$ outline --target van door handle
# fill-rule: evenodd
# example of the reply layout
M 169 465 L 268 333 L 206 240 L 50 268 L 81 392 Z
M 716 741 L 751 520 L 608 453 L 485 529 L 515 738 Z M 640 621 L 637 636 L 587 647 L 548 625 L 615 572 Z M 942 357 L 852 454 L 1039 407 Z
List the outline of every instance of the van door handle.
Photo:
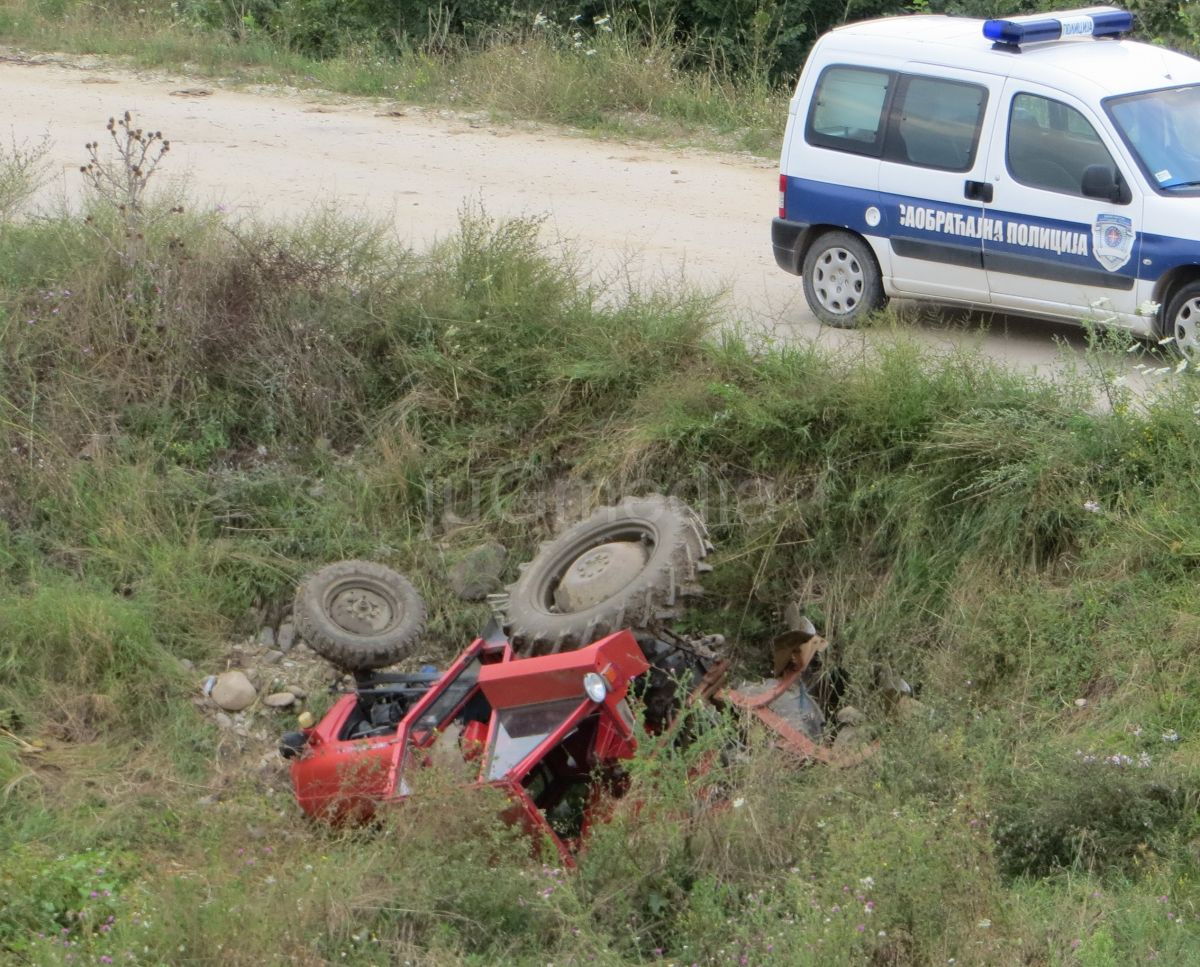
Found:
M 993 185 L 988 182 L 966 180 L 965 185 L 964 194 L 967 199 L 978 201 L 985 203 L 991 203 L 993 199 Z

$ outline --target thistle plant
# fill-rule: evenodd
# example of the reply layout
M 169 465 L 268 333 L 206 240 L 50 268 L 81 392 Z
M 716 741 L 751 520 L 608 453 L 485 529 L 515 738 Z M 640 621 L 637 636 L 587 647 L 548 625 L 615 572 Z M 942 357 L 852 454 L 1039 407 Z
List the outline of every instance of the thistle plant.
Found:
M 90 160 L 79 168 L 96 199 L 110 206 L 118 214 L 124 233 L 123 258 L 128 262 L 135 261 L 146 230 L 153 219 L 146 204 L 149 183 L 170 148 L 170 141 L 164 138 L 161 131 L 150 131 L 136 126 L 131 111 L 126 111 L 121 118 L 110 118 L 106 127 L 115 149 L 115 157 L 102 157 L 99 140 L 85 144 Z M 180 213 L 182 208 L 175 205 L 164 214 Z M 95 223 L 90 215 L 86 220 L 90 225 Z

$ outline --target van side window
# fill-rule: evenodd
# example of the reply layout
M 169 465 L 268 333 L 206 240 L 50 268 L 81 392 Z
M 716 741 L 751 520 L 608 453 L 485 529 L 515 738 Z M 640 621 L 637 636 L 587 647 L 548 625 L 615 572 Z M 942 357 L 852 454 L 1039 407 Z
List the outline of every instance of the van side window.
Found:
M 1104 165 L 1116 172 L 1115 162 L 1092 125 L 1080 112 L 1066 104 L 1033 94 L 1021 93 L 1013 98 L 1010 112 L 1006 153 L 1008 170 L 1015 180 L 1029 186 L 1071 195 L 1083 196 L 1081 187 L 1084 172 L 1091 165 Z
M 987 96 L 987 89 L 980 85 L 923 76 L 903 76 L 893 112 L 894 132 L 888 141 L 887 159 L 904 163 L 952 171 L 965 171 L 973 167 Z
M 814 145 L 861 154 L 878 155 L 882 150 L 884 127 L 884 113 L 894 76 L 886 71 L 844 66 L 831 66 L 824 71 L 818 81 L 806 127 L 806 140 Z

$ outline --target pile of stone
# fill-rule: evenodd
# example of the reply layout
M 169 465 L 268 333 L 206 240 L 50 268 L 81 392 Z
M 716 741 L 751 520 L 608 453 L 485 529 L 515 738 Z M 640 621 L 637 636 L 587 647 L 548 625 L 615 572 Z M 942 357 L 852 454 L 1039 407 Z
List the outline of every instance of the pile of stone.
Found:
M 196 703 L 222 730 L 234 736 L 260 741 L 273 750 L 285 723 L 281 713 L 299 714 L 305 709 L 309 696 L 327 689 L 336 676 L 332 668 L 298 640 L 291 620 L 285 620 L 277 627 L 263 626 L 255 638 L 232 646 L 223 661 L 224 668 L 200 678 Z

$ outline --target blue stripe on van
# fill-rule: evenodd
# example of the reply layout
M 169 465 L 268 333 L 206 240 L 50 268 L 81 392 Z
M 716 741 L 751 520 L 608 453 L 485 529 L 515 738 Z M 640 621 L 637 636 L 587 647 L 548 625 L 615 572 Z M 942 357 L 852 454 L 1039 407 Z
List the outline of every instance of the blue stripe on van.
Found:
M 1121 289 L 1131 288 L 1136 277 L 1155 279 L 1173 267 L 1200 263 L 1200 240 L 1137 233 L 1127 262 L 1112 272 L 1093 256 L 1092 224 L 1014 212 L 976 204 L 955 204 L 789 176 L 785 192 L 787 217 L 809 223 L 835 224 L 865 235 L 889 239 L 899 254 L 957 264 L 970 264 L 977 250 L 985 255 L 987 269 Z M 867 223 L 867 212 L 872 206 L 879 210 L 879 223 L 873 226 Z

